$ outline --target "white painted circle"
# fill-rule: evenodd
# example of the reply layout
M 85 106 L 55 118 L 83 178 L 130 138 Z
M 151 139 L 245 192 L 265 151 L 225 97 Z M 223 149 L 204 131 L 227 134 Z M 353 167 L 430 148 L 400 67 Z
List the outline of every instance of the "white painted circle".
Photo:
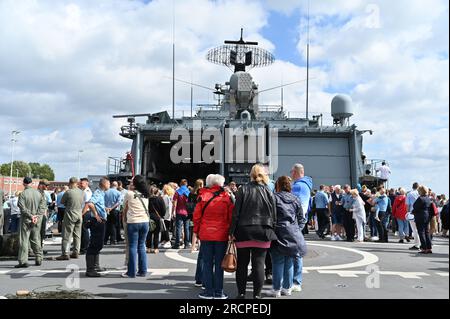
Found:
M 371 253 L 366 252 L 351 248 L 335 246 L 322 244 L 313 243 L 309 243 L 306 245 L 324 247 L 343 250 L 358 254 L 364 257 L 360 260 L 355 262 L 344 264 L 333 265 L 327 266 L 307 267 L 303 267 L 304 270 L 332 270 L 353 268 L 366 266 L 378 262 L 379 258 L 375 255 Z M 165 254 L 168 258 L 178 261 L 192 264 L 196 264 L 197 260 L 181 256 L 179 253 L 179 249 L 175 251 L 166 251 Z

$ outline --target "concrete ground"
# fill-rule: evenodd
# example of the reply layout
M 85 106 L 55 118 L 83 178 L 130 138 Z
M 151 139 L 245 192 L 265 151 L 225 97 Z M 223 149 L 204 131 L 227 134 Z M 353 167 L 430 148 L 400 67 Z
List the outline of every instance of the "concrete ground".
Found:
M 420 255 L 409 250 L 410 245 L 397 243 L 398 239 L 392 236 L 390 243 L 351 243 L 317 239 L 316 235 L 312 234 L 306 236 L 309 251 L 304 260 L 304 276 L 303 291 L 284 298 L 289 299 L 390 299 L 449 298 L 449 243 L 447 238 L 435 237 L 432 255 Z M 197 299 L 201 288 L 193 287 L 197 253 L 192 253 L 188 250 L 160 250 L 159 255 L 147 254 L 149 274 L 146 278 L 128 279 L 120 276 L 124 271 L 124 244 L 113 246 L 107 246 L 102 250 L 101 264 L 109 270 L 100 278 L 88 278 L 84 277 L 85 265 L 84 255 L 79 259 L 67 261 L 59 261 L 45 260 L 40 267 L 33 266 L 34 262 L 30 257 L 30 267 L 25 269 L 15 269 L 16 260 L 0 260 L 0 296 L 15 294 L 17 290 L 28 290 L 45 291 L 59 289 L 80 289 L 98 298 L 127 298 L 138 299 L 142 298 L 163 299 Z M 45 249 L 49 252 L 47 257 L 57 257 L 60 253 L 60 237 L 46 240 Z M 237 293 L 234 274 L 225 274 L 224 290 L 231 297 L 235 297 Z M 264 292 L 270 291 L 271 285 L 265 285 Z M 248 297 L 251 297 L 251 284 L 249 284 Z

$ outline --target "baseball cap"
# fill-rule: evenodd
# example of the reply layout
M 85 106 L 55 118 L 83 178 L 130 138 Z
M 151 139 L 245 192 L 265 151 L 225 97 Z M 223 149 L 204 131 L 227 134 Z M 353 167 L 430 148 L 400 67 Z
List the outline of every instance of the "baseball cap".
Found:
M 27 185 L 32 183 L 32 179 L 30 177 L 26 177 L 23 179 L 23 183 Z
M 42 179 L 41 181 L 40 179 L 39 185 L 43 185 L 48 186 L 50 185 L 49 181 L 46 179 Z

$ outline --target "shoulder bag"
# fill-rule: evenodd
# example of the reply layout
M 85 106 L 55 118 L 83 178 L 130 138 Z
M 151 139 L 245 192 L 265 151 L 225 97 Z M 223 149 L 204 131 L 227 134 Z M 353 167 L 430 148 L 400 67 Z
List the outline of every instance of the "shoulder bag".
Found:
M 134 192 L 134 198 L 138 198 L 142 204 L 149 219 L 149 230 L 150 232 L 154 232 L 156 228 L 156 222 L 152 219 L 151 219 L 147 208 L 144 203 L 142 199 L 142 195 L 137 193 L 138 192 Z

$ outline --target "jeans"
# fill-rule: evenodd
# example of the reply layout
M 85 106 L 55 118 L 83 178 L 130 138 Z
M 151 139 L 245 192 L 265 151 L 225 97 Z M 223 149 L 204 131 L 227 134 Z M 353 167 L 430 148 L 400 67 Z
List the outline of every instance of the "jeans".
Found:
M 202 248 L 203 266 L 203 283 L 205 287 L 205 293 L 209 296 L 222 296 L 223 292 L 224 271 L 221 266 L 221 264 L 225 255 L 227 247 L 227 242 L 216 242 L 202 241 L 201 244 Z
M 204 283 L 203 274 L 203 248 L 202 250 L 203 244 L 201 244 L 199 250 L 197 261 L 196 271 L 195 278 L 196 283 Z
M 189 243 L 189 221 L 187 216 L 181 215 L 176 215 L 176 234 L 175 247 L 179 247 L 182 230 L 183 226 L 184 228 L 184 239 L 185 247 L 187 247 Z
M 404 220 L 397 218 L 398 229 L 399 235 L 401 240 L 405 239 L 405 237 L 409 235 L 409 222 L 406 220 Z
M 264 266 L 266 257 L 267 249 L 259 248 L 237 248 L 237 265 L 236 280 L 239 294 L 245 294 L 246 290 L 248 271 L 248 266 L 251 258 L 252 265 L 253 281 L 253 296 L 260 296 L 261 292 L 264 282 Z
M 272 259 L 273 279 L 272 285 L 274 290 L 278 291 L 282 289 L 280 288 L 288 289 L 292 288 L 294 279 L 294 258 L 290 256 L 286 256 L 281 254 L 274 250 L 271 250 Z
M 87 249 L 87 255 L 98 255 L 103 247 L 104 242 L 105 230 L 105 222 L 98 222 L 97 220 L 93 219 L 90 223 L 90 238 L 89 245 Z
M 148 231 L 149 231 L 149 225 L 148 221 L 143 223 L 127 223 L 128 248 L 129 252 L 128 263 L 128 267 L 127 276 L 134 278 L 136 275 L 136 267 L 138 264 L 138 275 L 145 275 L 147 272 L 147 259 L 145 243 Z
M 9 227 L 9 232 L 12 233 L 17 233 L 19 229 L 20 215 L 11 215 L 11 221 Z
M 302 277 L 303 279 L 302 273 L 303 263 L 303 259 L 300 255 L 294 257 L 294 277 L 293 281 L 295 285 L 297 285 L 301 286 L 302 284 Z

